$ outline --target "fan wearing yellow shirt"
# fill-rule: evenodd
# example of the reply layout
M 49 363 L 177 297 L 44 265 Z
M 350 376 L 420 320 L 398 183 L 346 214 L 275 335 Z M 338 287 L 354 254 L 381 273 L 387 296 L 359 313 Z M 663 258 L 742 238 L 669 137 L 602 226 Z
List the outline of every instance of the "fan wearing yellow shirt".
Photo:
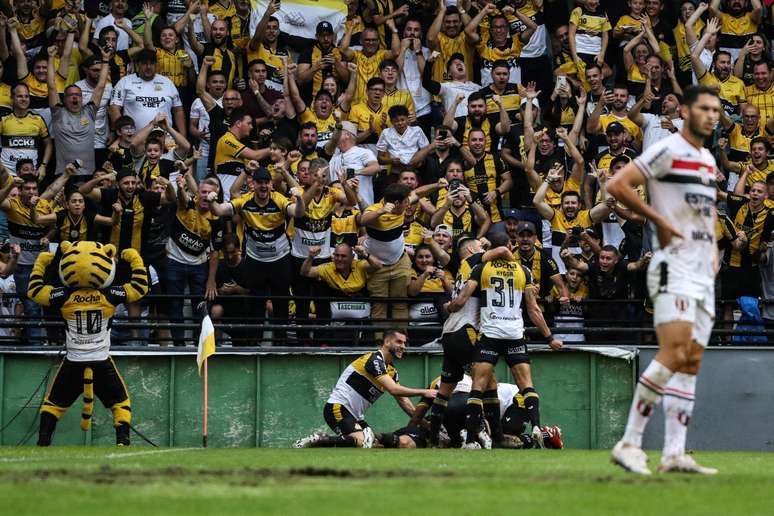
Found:
M 284 42 L 284 37 L 280 30 L 280 22 L 273 14 L 279 10 L 280 6 L 279 0 L 274 0 L 268 4 L 267 8 L 256 27 L 255 32 L 248 46 L 247 59 L 248 63 L 256 59 L 262 59 L 266 64 L 268 73 L 267 82 L 275 89 L 283 91 L 283 78 L 281 73 L 287 63 L 293 62 L 288 46 Z
M 471 21 L 469 16 L 463 8 L 454 6 L 447 6 L 445 0 L 439 0 L 439 7 L 436 15 L 427 33 L 427 45 L 429 49 L 438 51 L 440 54 L 433 64 L 432 73 L 432 80 L 442 82 L 449 80 L 446 67 L 449 60 L 456 54 L 462 54 L 468 81 L 473 79 L 474 52 L 475 46 L 463 29 Z
M 398 78 L 400 74 L 400 67 L 396 61 L 392 59 L 384 59 L 379 66 L 379 77 L 384 81 L 385 89 L 382 99 L 382 107 L 388 112 L 390 107 L 397 105 L 405 106 L 409 112 L 409 117 L 414 121 L 416 117 L 416 111 L 414 101 L 411 92 L 405 89 L 399 89 L 397 86 Z
M 739 179 L 735 187 L 734 193 L 738 195 L 743 195 L 748 192 L 753 184 L 757 182 L 766 184 L 768 176 L 774 171 L 774 160 L 768 159 L 770 147 L 767 137 L 758 136 L 750 140 L 750 160 L 742 163 L 725 160 L 721 157 L 721 163 L 726 171 L 739 174 Z
M 726 0 L 721 11 L 721 0 L 711 0 L 709 9 L 712 16 L 720 20 L 719 44 L 721 49 L 730 53 L 733 60 L 737 59 L 740 50 L 753 34 L 757 33 L 762 20 L 762 9 L 761 0 Z
M 753 79 L 753 84 L 744 88 L 744 93 L 747 103 L 754 105 L 759 109 L 760 115 L 759 125 L 763 129 L 771 118 L 774 117 L 774 76 L 772 73 L 773 68 L 769 61 L 763 61 L 755 64 L 752 71 Z M 773 134 L 768 132 L 770 136 Z
M 346 61 L 357 64 L 358 81 L 352 103 L 356 104 L 365 100 L 368 81 L 378 75 L 380 64 L 386 59 L 396 59 L 400 54 L 400 40 L 397 29 L 393 20 L 389 19 L 386 24 L 392 32 L 391 45 L 390 49 L 386 50 L 379 49 L 379 38 L 378 31 L 373 28 L 365 28 L 361 35 L 362 50 L 353 50 L 349 47 L 352 34 L 353 26 L 349 24 L 346 28 L 345 34 L 339 46 L 342 58 Z
M 717 20 L 711 19 L 708 23 L 703 35 L 691 53 L 691 62 L 693 70 L 700 85 L 714 86 L 719 89 L 719 96 L 725 112 L 730 116 L 738 113 L 739 106 L 746 101 L 744 81 L 733 75 L 733 59 L 730 53 L 721 49 L 714 53 L 711 70 L 707 70 L 700 58 L 702 51 L 711 35 L 717 34 L 720 28 Z
M 366 97 L 365 101 L 353 105 L 348 120 L 357 126 L 358 132 L 356 139 L 358 145 L 367 144 L 376 144 L 383 129 L 387 128 L 390 120 L 387 116 L 387 109 L 384 108 L 382 101 L 385 89 L 385 81 L 378 77 L 374 77 L 369 80 L 367 84 Z
M 581 209 L 581 198 L 579 192 L 569 191 L 562 193 L 560 206 L 558 210 L 549 205 L 545 200 L 550 183 L 557 180 L 560 176 L 560 170 L 552 169 L 545 180 L 536 193 L 533 199 L 535 207 L 542 217 L 549 221 L 552 231 L 551 243 L 553 247 L 559 248 L 572 228 L 579 227 L 584 230 L 590 228 L 595 224 L 599 223 L 609 215 L 611 208 L 606 201 L 608 197 L 604 185 L 604 175 L 599 178 L 603 201 L 590 209 Z
M 627 105 L 629 98 L 629 91 L 626 85 L 621 84 L 613 86 L 612 95 L 607 93 L 600 98 L 588 119 L 586 125 L 587 132 L 590 134 L 598 134 L 606 131 L 607 127 L 614 122 L 618 122 L 626 128 L 629 137 L 631 141 L 629 146 L 635 149 L 640 149 L 642 145 L 642 130 L 633 121 L 628 118 L 628 110 Z M 607 107 L 611 108 L 609 113 L 602 115 L 603 111 Z
M 236 14 L 236 8 L 234 0 L 215 0 L 209 2 L 209 12 L 216 16 L 218 19 L 225 20 L 230 17 Z

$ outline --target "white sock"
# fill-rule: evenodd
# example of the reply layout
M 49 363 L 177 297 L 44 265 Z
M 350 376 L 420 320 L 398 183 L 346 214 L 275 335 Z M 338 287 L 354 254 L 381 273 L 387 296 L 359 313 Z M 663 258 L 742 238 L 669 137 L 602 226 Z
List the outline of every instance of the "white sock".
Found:
M 665 437 L 662 457 L 667 457 L 684 454 L 688 425 L 691 420 L 694 404 L 696 376 L 683 373 L 675 373 L 667 384 L 664 390 L 663 408 L 665 416 Z
M 622 440 L 626 443 L 641 448 L 643 435 L 646 426 L 654 407 L 661 401 L 665 387 L 674 373 L 654 359 L 639 378 L 634 395 L 628 418 L 626 429 Z

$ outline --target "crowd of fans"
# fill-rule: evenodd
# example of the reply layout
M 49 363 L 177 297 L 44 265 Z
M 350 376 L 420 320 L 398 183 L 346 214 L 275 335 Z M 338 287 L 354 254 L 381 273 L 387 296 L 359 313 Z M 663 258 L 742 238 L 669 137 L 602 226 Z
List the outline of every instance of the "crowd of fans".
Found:
M 509 0 L 492 3 L 485 0 L 347 0 L 347 19 L 341 29 L 324 20 L 314 25 L 315 41 L 287 35 L 282 28 L 307 22 L 288 15 L 277 0 L 255 10 L 249 0 L 0 0 L 0 211 L 8 242 L 0 252 L 0 291 L 20 296 L 2 296 L 1 316 L 43 317 L 40 308 L 23 297 L 36 255 L 63 240 L 93 239 L 140 250 L 160 297 L 126 308 L 127 316 L 178 323 L 186 320 L 184 296 L 207 300 L 215 322 L 271 322 L 274 343 L 333 344 L 335 324 L 370 324 L 381 320 L 404 321 L 419 342 L 432 340 L 444 315 L 441 307 L 453 292 L 461 234 L 487 242 L 487 235 L 503 231 L 538 285 L 543 311 L 557 328 L 635 325 L 649 314 L 643 279 L 651 248 L 648 223 L 606 194 L 605 181 L 650 145 L 682 127 L 679 108 L 682 89 L 693 83 L 717 86 L 724 108 L 722 121 L 706 145 L 717 156 L 719 198 L 718 244 L 723 260 L 718 292 L 726 321 L 740 308 L 753 323 L 774 320 L 774 255 L 772 251 L 774 184 L 774 95 L 772 2 L 763 0 L 713 0 L 708 4 L 685 0 Z M 262 333 L 244 326 L 227 330 L 223 339 L 261 341 Z M 184 344 L 184 330 L 158 330 L 152 341 Z M 592 340 L 633 339 L 634 335 L 607 332 Z M 40 329 L 24 328 L 25 343 L 41 337 Z M 565 340 L 583 340 L 583 334 L 569 332 Z M 294 320 L 293 335 L 282 327 Z

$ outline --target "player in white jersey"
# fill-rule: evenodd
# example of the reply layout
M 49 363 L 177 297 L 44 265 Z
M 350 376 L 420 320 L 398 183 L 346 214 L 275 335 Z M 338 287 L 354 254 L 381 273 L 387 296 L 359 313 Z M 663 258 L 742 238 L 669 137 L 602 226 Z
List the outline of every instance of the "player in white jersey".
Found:
M 403 358 L 407 345 L 407 337 L 402 331 L 394 330 L 385 330 L 382 345 L 377 351 L 366 353 L 351 363 L 342 373 L 323 410 L 324 420 L 337 435 L 327 436 L 316 433 L 296 441 L 295 448 L 318 447 L 354 447 L 371 448 L 376 437 L 364 419 L 365 413 L 381 396 L 386 391 L 393 395 L 401 408 L 411 417 L 414 412 L 414 406 L 408 398 L 414 396 L 434 398 L 437 390 L 408 388 L 400 385 L 397 371 L 393 365 L 394 361 Z
M 493 440 L 496 444 L 503 440 L 494 368 L 502 354 L 524 398 L 528 399 L 533 431 L 540 432 L 538 395 L 533 386 L 526 343 L 523 337 L 524 327 L 521 306 L 524 300 L 529 317 L 552 349 L 562 348 L 562 342 L 554 338 L 544 319 L 536 300 L 536 290 L 531 273 L 512 254 L 507 258 L 479 264 L 474 268 L 460 294 L 447 305 L 449 312 L 458 311 L 474 294 L 479 297 L 480 309 L 479 337 L 474 354 L 471 372 L 473 386 L 467 403 L 468 411 L 466 448 L 491 447 Z M 491 238 L 493 247 L 505 247 L 511 252 L 512 246 L 508 236 L 502 233 L 495 233 Z M 488 438 L 483 430 L 483 416 L 491 427 L 492 439 Z
M 686 89 L 680 109 L 684 124 L 679 132 L 655 144 L 614 176 L 607 184 L 608 192 L 634 212 L 645 217 L 654 228 L 653 256 L 648 271 L 648 286 L 654 307 L 654 325 L 660 350 L 640 377 L 635 392 L 624 436 L 612 450 L 613 461 L 629 471 L 640 474 L 650 474 L 645 453 L 641 449 L 643 433 L 653 409 L 663 398 L 665 417 L 665 441 L 659 471 L 715 474 L 717 470 L 700 466 L 685 451 L 685 440 L 694 405 L 696 378 L 704 349 L 708 343 L 714 320 L 714 278 L 719 266 L 715 233 L 716 163 L 709 151 L 703 147 L 705 138 L 711 135 L 719 119 L 722 107 L 716 90 L 703 86 L 693 86 Z M 646 184 L 651 204 L 644 203 L 633 188 Z

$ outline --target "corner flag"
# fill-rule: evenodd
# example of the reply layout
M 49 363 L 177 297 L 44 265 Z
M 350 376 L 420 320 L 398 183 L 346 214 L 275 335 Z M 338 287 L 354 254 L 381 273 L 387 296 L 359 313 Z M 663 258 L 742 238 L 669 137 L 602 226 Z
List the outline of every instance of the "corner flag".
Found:
M 202 326 L 199 338 L 197 356 L 197 361 L 200 377 L 202 372 L 202 367 L 207 358 L 215 353 L 215 333 L 213 324 L 209 315 L 206 315 L 202 321 Z

